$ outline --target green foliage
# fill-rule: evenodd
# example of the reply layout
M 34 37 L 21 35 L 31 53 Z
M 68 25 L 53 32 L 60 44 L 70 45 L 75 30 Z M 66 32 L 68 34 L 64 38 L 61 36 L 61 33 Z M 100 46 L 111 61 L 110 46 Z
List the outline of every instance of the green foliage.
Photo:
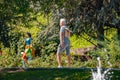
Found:
M 112 41 L 110 42 L 106 41 L 104 42 L 100 42 L 103 46 L 103 48 L 97 48 L 97 50 L 91 51 L 90 54 L 93 58 L 94 59 L 96 59 L 98 55 L 99 56 L 100 56 L 103 62 L 103 67 L 110 67 L 107 63 L 108 60 L 109 60 L 110 62 L 115 64 L 112 64 L 112 67 L 118 67 L 116 68 L 120 67 L 119 63 L 120 65 L 120 51 L 119 47 L 120 45 L 120 41 L 116 39 L 112 39 Z M 110 58 L 108 59 L 107 58 L 106 56 L 109 54 L 110 56 Z
M 54 26 L 55 25 L 51 25 L 47 27 L 43 27 L 42 31 L 38 33 L 37 37 L 35 39 L 35 46 L 33 46 L 37 49 L 41 49 L 42 54 L 49 54 L 54 52 L 55 54 L 59 41 L 59 36 L 58 38 L 59 34 L 58 31 L 59 33 L 58 29 L 59 31 L 58 27 Z
M 21 59 L 19 55 L 8 55 L 6 54 L 0 57 L 0 66 L 1 68 L 6 67 L 6 68 L 17 67 L 21 67 L 22 66 L 21 61 Z
M 52 54 L 46 55 L 48 54 L 42 54 L 42 55 L 35 58 L 31 61 L 27 63 L 26 64 L 28 68 L 37 68 L 41 67 L 48 68 L 55 68 L 59 65 L 57 65 L 56 55 L 51 53 Z M 23 65 L 21 59 L 21 55 L 11 55 L 13 56 L 9 55 L 4 55 L 0 57 L 1 62 L 0 63 L 0 67 L 22 67 Z M 97 62 L 93 60 L 91 60 L 87 62 L 81 62 L 73 59 L 75 58 L 72 56 L 72 67 L 76 68 L 85 67 L 91 67 L 89 68 L 94 67 L 96 67 L 96 64 Z M 60 55 L 62 56 L 62 63 L 64 67 L 67 67 L 67 59 L 66 55 L 62 54 L 64 55 Z
M 77 48 L 85 48 L 93 45 L 93 44 L 84 39 L 82 36 L 80 36 L 74 35 L 70 37 L 71 44 L 71 48 L 74 48 L 72 49 Z M 94 40 L 90 40 L 93 41 L 94 44 L 96 44 L 96 41 Z M 84 37 L 89 37 L 86 35 L 84 35 Z
M 89 67 L 96 67 L 93 65 L 97 62 L 93 60 L 96 59 L 94 55 L 99 56 L 99 55 L 104 59 L 105 59 L 105 55 L 108 53 L 112 56 L 111 57 L 110 61 L 113 62 L 118 61 L 112 66 L 115 67 L 120 67 L 118 63 L 120 62 L 119 59 L 120 58 L 119 41 L 112 38 L 117 34 L 117 33 L 116 29 L 110 28 L 112 29 L 109 29 L 109 25 L 111 27 L 118 28 L 119 20 L 119 16 L 120 17 L 118 12 L 119 10 L 119 3 L 117 3 L 118 0 L 116 0 L 113 3 L 114 0 L 109 1 L 111 2 L 106 3 L 106 5 L 102 2 L 103 0 L 92 1 L 84 0 L 78 1 L 80 0 L 59 0 L 61 1 L 53 0 L 23 0 L 2 0 L 2 2 L 0 2 L 0 47 L 4 54 L 0 59 L 1 59 L 1 64 L 0 62 L 1 67 L 17 67 L 22 66 L 20 59 L 20 53 L 25 50 L 23 49 L 25 48 L 24 43 L 24 38 L 25 40 L 24 34 L 29 31 L 32 35 L 33 41 L 32 43 L 35 50 L 38 50 L 37 54 L 41 54 L 41 56 L 36 58 L 30 63 L 27 65 L 30 67 L 53 67 L 57 66 L 56 60 L 53 60 L 56 52 L 59 41 L 59 30 L 58 23 L 60 18 L 62 17 L 66 17 L 68 25 L 75 35 L 73 33 L 73 35 L 70 39 L 72 48 L 81 48 L 91 46 L 92 44 L 86 40 L 85 39 L 85 38 L 90 39 L 90 41 L 96 44 L 100 41 L 96 41 L 96 40 L 98 36 L 97 31 L 98 33 L 101 29 L 102 26 L 106 31 L 102 31 L 105 32 L 105 42 L 100 42 L 107 50 L 106 54 L 103 48 L 99 48 L 95 51 L 91 51 L 90 54 L 94 56 L 93 57 L 93 58 L 94 59 L 87 62 L 82 63 L 78 61 L 73 60 L 73 66 L 76 67 L 80 67 L 83 65 Z M 65 65 L 66 61 L 65 57 L 63 57 L 64 59 L 63 64 Z M 112 5 L 115 3 L 117 5 Z M 97 6 L 95 5 L 100 5 L 102 6 Z M 91 4 L 93 5 L 92 7 Z

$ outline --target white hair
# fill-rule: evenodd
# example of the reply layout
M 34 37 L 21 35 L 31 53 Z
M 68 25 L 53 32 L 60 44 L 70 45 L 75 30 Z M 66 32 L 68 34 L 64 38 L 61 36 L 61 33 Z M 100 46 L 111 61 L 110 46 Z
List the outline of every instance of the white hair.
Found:
M 60 21 L 60 23 L 63 22 L 66 24 L 66 19 L 65 18 L 61 18 Z

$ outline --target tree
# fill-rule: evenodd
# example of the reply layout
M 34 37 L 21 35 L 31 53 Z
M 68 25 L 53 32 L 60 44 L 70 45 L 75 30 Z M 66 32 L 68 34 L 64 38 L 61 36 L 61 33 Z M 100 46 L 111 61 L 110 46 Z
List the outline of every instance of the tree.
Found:
M 55 24 L 52 25 L 58 26 L 58 22 L 60 18 L 64 17 L 66 18 L 68 22 L 67 22 L 73 32 L 74 33 L 79 36 L 82 36 L 82 34 L 86 34 L 92 38 L 95 39 L 102 41 L 104 41 L 104 39 L 108 40 L 104 35 L 104 31 L 110 29 L 110 28 L 114 28 L 118 29 L 118 36 L 119 34 L 119 21 L 120 23 L 119 14 L 119 10 L 120 4 L 119 0 L 59 0 L 61 1 L 53 0 L 43 0 L 41 1 L 37 0 L 33 0 L 35 6 L 36 2 L 38 4 L 40 8 L 39 7 L 38 12 L 39 10 L 43 12 L 43 14 L 51 14 L 48 16 Z M 86 39 L 91 42 L 90 39 Z
M 13 36 L 12 30 L 17 27 L 16 26 L 21 23 L 23 26 L 27 27 L 31 26 L 27 23 L 31 21 L 36 21 L 38 24 L 39 27 L 41 23 L 39 22 L 37 22 L 37 18 L 36 14 L 41 13 L 40 15 L 44 15 L 46 19 L 47 16 L 48 24 L 46 25 L 41 28 L 43 31 L 38 34 L 38 40 L 44 41 L 48 40 L 50 37 L 50 41 L 55 40 L 56 42 L 54 43 L 58 43 L 58 40 L 56 34 L 58 34 L 59 26 L 59 24 L 58 23 L 60 18 L 64 17 L 66 18 L 68 22 L 67 23 L 74 34 L 84 37 L 83 35 L 85 34 L 91 37 L 85 39 L 91 42 L 92 44 L 91 38 L 94 39 L 101 40 L 99 41 L 104 41 L 104 39 L 106 39 L 104 35 L 104 31 L 109 29 L 112 28 L 116 28 L 118 31 L 118 35 L 120 35 L 120 1 L 118 0 L 59 0 L 61 1 L 55 0 L 12 0 L 13 1 L 6 0 L 2 0 L 2 2 L 0 2 L 0 36 L 1 34 L 0 42 L 1 40 L 4 44 L 4 45 L 9 47 L 10 44 L 9 43 L 16 40 L 17 42 L 19 38 L 14 35 Z M 48 43 L 43 44 L 47 46 L 49 45 L 49 41 Z M 56 38 L 51 39 L 51 35 L 53 38 L 53 36 Z M 15 37 L 14 40 L 11 38 Z M 39 37 L 44 37 L 42 38 Z

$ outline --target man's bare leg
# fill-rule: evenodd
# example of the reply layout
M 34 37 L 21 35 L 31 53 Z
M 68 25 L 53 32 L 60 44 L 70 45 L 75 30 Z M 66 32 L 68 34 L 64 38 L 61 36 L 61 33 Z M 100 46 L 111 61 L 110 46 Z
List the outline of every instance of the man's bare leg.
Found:
M 61 57 L 60 54 L 57 53 L 57 55 L 58 67 L 62 67 Z
M 71 56 L 69 55 L 67 55 L 68 63 L 68 67 L 71 67 Z

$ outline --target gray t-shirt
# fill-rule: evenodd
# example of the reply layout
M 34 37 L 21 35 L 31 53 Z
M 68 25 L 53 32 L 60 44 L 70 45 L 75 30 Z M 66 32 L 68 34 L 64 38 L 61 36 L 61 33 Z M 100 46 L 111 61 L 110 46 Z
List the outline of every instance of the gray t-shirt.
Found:
M 60 42 L 62 42 L 62 33 L 66 34 L 65 33 L 65 27 L 67 26 L 62 26 L 60 29 Z M 64 35 L 63 37 L 65 37 Z
M 63 38 L 64 37 L 63 43 L 64 42 L 65 42 L 69 40 L 69 39 L 65 37 L 65 30 L 67 27 L 68 26 L 62 26 L 60 29 L 60 42 L 62 42 L 62 32 L 64 34 Z

